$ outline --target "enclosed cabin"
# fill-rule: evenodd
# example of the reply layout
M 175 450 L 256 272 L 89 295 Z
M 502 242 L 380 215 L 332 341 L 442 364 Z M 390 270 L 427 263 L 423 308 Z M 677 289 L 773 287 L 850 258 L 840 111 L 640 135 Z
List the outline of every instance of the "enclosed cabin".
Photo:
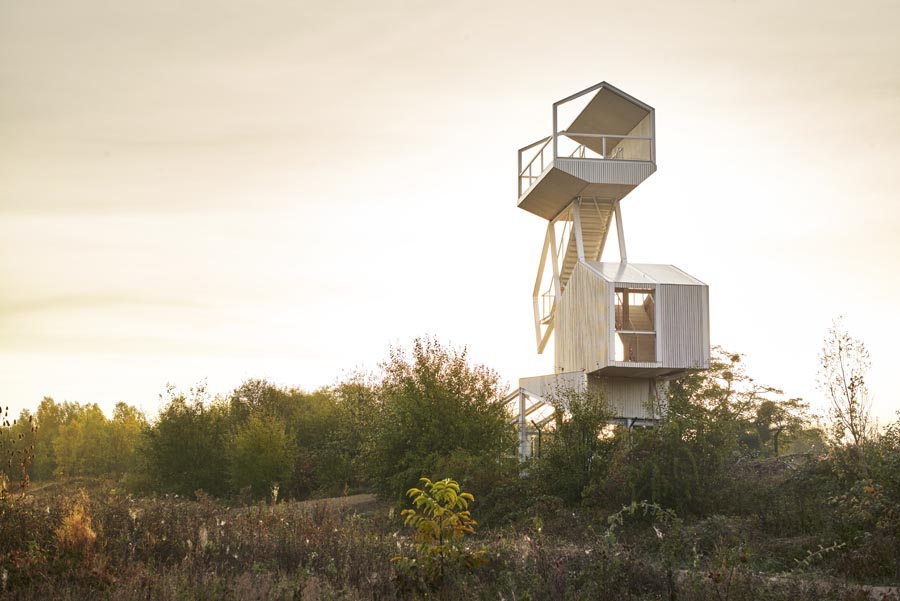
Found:
M 571 393 L 599 394 L 604 398 L 613 414 L 613 423 L 630 427 L 654 425 L 667 409 L 667 381 L 691 371 L 709 368 L 710 359 L 709 294 L 707 285 L 672 265 L 596 262 L 578 262 L 556 305 L 554 346 L 555 374 L 520 379 L 518 392 L 507 398 L 519 432 L 521 457 L 539 455 L 542 441 L 553 426 L 554 408 Z
M 707 285 L 672 265 L 621 263 L 585 262 L 577 264 L 568 286 L 559 300 L 555 316 L 555 367 L 557 372 L 582 371 L 593 376 L 668 379 L 689 370 L 707 369 L 709 365 L 709 294 Z
M 553 220 L 577 197 L 590 198 L 607 203 L 620 200 L 655 171 L 655 125 L 653 108 L 609 84 L 603 82 L 552 104 L 552 134 L 520 149 L 518 155 L 519 172 L 518 193 L 518 207 L 548 220 Z M 576 108 L 583 104 L 582 108 L 567 127 L 560 129 L 560 120 L 568 108 Z

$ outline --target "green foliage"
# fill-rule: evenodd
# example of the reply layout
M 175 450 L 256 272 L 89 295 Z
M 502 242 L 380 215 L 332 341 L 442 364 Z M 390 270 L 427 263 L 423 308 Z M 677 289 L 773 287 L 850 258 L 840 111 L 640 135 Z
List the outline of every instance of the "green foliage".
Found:
M 285 425 L 276 417 L 251 415 L 231 439 L 229 446 L 229 474 L 231 483 L 238 491 L 248 486 L 255 497 L 262 498 L 272 495 L 273 488 L 288 487 L 295 461 L 296 449 L 294 441 L 286 431 Z
M 579 502 L 585 494 L 590 494 L 589 489 L 605 480 L 615 444 L 609 424 L 613 416 L 602 395 L 592 392 L 561 391 L 549 400 L 555 407 L 555 428 L 549 428 L 542 436 L 540 457 L 536 457 L 529 466 L 540 494 L 557 496 L 570 503 Z
M 61 427 L 69 422 L 80 410 L 78 404 L 69 402 L 57 403 L 50 397 L 44 397 L 37 409 L 35 417 L 39 430 L 35 438 L 35 457 L 33 471 L 33 477 L 37 480 L 43 480 L 53 477 L 57 472 L 57 461 L 55 451 L 55 443 Z
M 158 490 L 188 495 L 199 489 L 215 495 L 225 494 L 228 490 L 227 464 L 225 460 L 228 437 L 227 408 L 221 403 L 212 402 L 203 386 L 190 390 L 191 399 L 178 392 L 172 386 L 168 390 L 168 400 L 155 423 L 147 429 L 144 450 L 148 475 Z
M 668 410 L 658 427 L 625 436 L 616 461 L 618 473 L 612 473 L 612 481 L 624 482 L 632 497 L 622 501 L 646 499 L 673 508 L 681 515 L 707 515 L 730 502 L 729 493 L 735 464 L 761 455 L 774 454 L 774 433 L 798 432 L 802 422 L 804 406 L 798 399 L 782 400 L 780 390 L 757 383 L 744 373 L 741 356 L 715 348 L 708 371 L 690 374 L 669 384 Z
M 764 399 L 758 404 L 755 410 L 755 419 L 757 447 L 761 455 L 777 457 L 781 448 L 803 432 L 809 422 L 808 405 L 798 398 L 794 398 L 780 401 Z
M 108 419 L 97 404 L 76 405 L 70 411 L 65 422 L 58 424 L 56 436 L 52 443 L 55 474 L 67 476 L 110 476 L 119 477 L 136 468 L 136 455 L 138 442 L 146 423 L 144 416 L 137 409 L 121 402 L 116 405 L 112 419 Z
M 137 469 L 137 447 L 146 422 L 144 416 L 136 409 L 124 403 L 117 403 L 112 419 L 108 419 L 97 404 L 58 403 L 45 396 L 34 416 L 25 410 L 9 432 L 15 437 L 20 450 L 29 449 L 28 476 L 35 480 L 45 480 L 55 476 L 121 477 L 126 473 Z
M 283 493 L 300 498 L 315 494 L 339 494 L 348 488 L 359 488 L 365 481 L 365 473 L 360 460 L 363 442 L 362 434 L 370 420 L 371 391 L 363 381 L 355 377 L 333 389 L 323 389 L 310 393 L 294 388 L 281 388 L 263 380 L 249 380 L 233 391 L 228 400 L 230 428 L 236 432 L 254 418 L 274 419 L 283 425 L 293 448 L 292 471 L 290 478 L 284 482 Z
M 459 483 L 449 478 L 434 482 L 424 477 L 419 480 L 424 487 L 408 489 L 407 496 L 411 497 L 414 508 L 402 510 L 401 514 L 405 519 L 404 523 L 414 529 L 414 539 L 417 544 L 417 557 L 396 557 L 392 559 L 399 573 L 407 577 L 418 571 L 427 582 L 441 583 L 448 569 L 474 569 L 486 563 L 485 550 L 470 551 L 463 546 L 463 538 L 469 534 L 474 534 L 477 523 L 471 516 L 468 505 L 475 500 L 472 494 L 461 491 Z
M 435 475 L 441 460 L 460 450 L 477 459 L 477 471 L 459 475 L 465 485 L 476 478 L 482 481 L 490 478 L 480 475 L 486 473 L 496 477 L 503 471 L 504 462 L 514 457 L 514 434 L 504 407 L 500 402 L 502 395 L 499 377 L 495 372 L 481 365 L 469 365 L 466 350 L 458 351 L 443 346 L 431 339 L 416 339 L 409 356 L 401 349 L 392 349 L 389 360 L 383 365 L 384 375 L 377 388 L 379 400 L 366 447 L 367 463 L 375 488 L 384 495 L 395 497 L 417 482 L 421 475 Z
M 371 420 L 371 390 L 361 382 L 348 381 L 333 390 L 323 389 L 310 393 L 294 388 L 279 387 L 264 380 L 247 380 L 225 398 L 210 398 L 202 387 L 191 391 L 191 399 L 170 389 L 168 402 L 155 422 L 146 430 L 143 447 L 151 489 L 189 495 L 198 488 L 215 495 L 235 496 L 245 491 L 255 498 L 267 497 L 277 483 L 281 498 L 304 498 L 313 495 L 335 495 L 364 485 L 366 474 L 362 465 L 363 434 Z

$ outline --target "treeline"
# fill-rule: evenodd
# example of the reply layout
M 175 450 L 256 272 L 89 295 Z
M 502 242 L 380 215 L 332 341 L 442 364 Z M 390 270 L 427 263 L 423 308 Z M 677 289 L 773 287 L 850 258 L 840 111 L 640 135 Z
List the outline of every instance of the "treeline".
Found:
M 817 562 L 831 552 L 839 573 L 862 579 L 900 580 L 900 420 L 876 431 L 867 415 L 866 354 L 843 333 L 833 337 L 822 354 L 823 392 L 830 396 L 834 409 L 818 422 L 800 399 L 787 398 L 777 389 L 759 384 L 743 372 L 741 355 L 716 350 L 708 371 L 689 374 L 668 384 L 668 410 L 655 428 L 613 427 L 605 398 L 571 391 L 557 398 L 553 423 L 545 426 L 533 457 L 523 465 L 515 457 L 516 438 L 507 409 L 499 402 L 505 390 L 495 371 L 469 363 L 466 354 L 429 339 L 417 339 L 410 350 L 394 349 L 376 376 L 355 375 L 332 387 L 309 393 L 252 379 L 225 396 L 212 397 L 202 387 L 186 393 L 168 390 L 158 417 L 149 421 L 133 408 L 121 403 L 109 419 L 96 407 L 44 400 L 34 415 L 24 412 L 15 424 L 0 429 L 0 456 L 7 483 L 20 480 L 19 465 L 35 480 L 59 476 L 104 476 L 118 479 L 124 489 L 137 493 L 166 492 L 189 496 L 201 491 L 219 497 L 299 499 L 369 489 L 396 500 L 421 477 L 453 477 L 477 498 L 481 525 L 527 522 L 556 515 L 565 524 L 574 507 L 607 516 L 634 502 L 651 503 L 708 526 L 710 539 L 738 548 L 748 543 L 733 533 L 752 523 L 752 537 L 786 541 L 783 548 L 765 550 L 778 555 L 779 569 L 790 568 L 798 558 Z
M 394 348 L 377 375 L 356 374 L 334 386 L 311 392 L 278 386 L 263 380 L 249 380 L 225 396 L 212 396 L 201 386 L 185 392 L 167 389 L 158 417 L 150 420 L 135 408 L 120 402 L 109 419 L 96 404 L 60 403 L 46 397 L 33 414 L 27 410 L 0 432 L 0 447 L 7 449 L 2 469 L 7 482 L 18 482 L 23 458 L 30 480 L 83 476 L 115 478 L 125 489 L 137 493 L 165 492 L 192 496 L 198 489 L 215 496 L 259 499 L 277 497 L 297 499 L 372 489 L 387 495 L 400 495 L 422 475 L 444 470 L 465 471 L 478 481 L 490 481 L 503 471 L 514 472 L 514 438 L 504 408 L 496 402 L 503 392 L 499 376 L 487 367 L 470 365 L 465 351 L 448 348 L 431 339 L 417 339 L 409 352 Z
M 34 414 L 25 409 L 12 423 L 6 416 L 4 431 L 0 432 L 0 448 L 6 449 L 2 474 L 7 480 L 20 479 L 24 474 L 31 480 L 44 480 L 61 476 L 111 476 L 120 477 L 138 468 L 137 444 L 147 425 L 146 417 L 135 408 L 121 402 L 116 404 L 112 417 L 108 418 L 97 404 L 82 404 L 71 402 L 56 403 L 52 398 L 44 397 Z

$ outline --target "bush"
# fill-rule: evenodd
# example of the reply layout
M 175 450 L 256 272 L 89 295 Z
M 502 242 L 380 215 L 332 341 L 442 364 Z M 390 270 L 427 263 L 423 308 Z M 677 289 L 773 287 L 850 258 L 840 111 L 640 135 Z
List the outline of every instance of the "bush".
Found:
M 374 486 L 385 497 L 399 498 L 423 476 L 436 477 L 441 461 L 457 453 L 456 457 L 464 456 L 468 467 L 459 477 L 464 481 L 471 479 L 483 482 L 500 475 L 505 461 L 514 456 L 514 434 L 504 407 L 500 401 L 502 394 L 498 375 L 484 366 L 469 364 L 466 352 L 449 349 L 430 339 L 416 339 L 410 357 L 401 349 L 392 349 L 389 361 L 383 365 L 384 376 L 378 387 L 380 404 L 367 445 L 367 462 Z

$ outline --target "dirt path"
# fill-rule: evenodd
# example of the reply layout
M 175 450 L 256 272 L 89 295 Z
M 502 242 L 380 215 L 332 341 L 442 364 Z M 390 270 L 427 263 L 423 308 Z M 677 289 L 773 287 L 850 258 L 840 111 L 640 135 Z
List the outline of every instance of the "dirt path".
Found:
M 335 507 L 343 507 L 341 508 L 351 507 L 358 508 L 370 505 L 374 505 L 377 501 L 376 495 L 367 493 L 347 496 L 308 500 L 296 503 L 300 507 L 310 507 L 318 505 L 329 505 Z

